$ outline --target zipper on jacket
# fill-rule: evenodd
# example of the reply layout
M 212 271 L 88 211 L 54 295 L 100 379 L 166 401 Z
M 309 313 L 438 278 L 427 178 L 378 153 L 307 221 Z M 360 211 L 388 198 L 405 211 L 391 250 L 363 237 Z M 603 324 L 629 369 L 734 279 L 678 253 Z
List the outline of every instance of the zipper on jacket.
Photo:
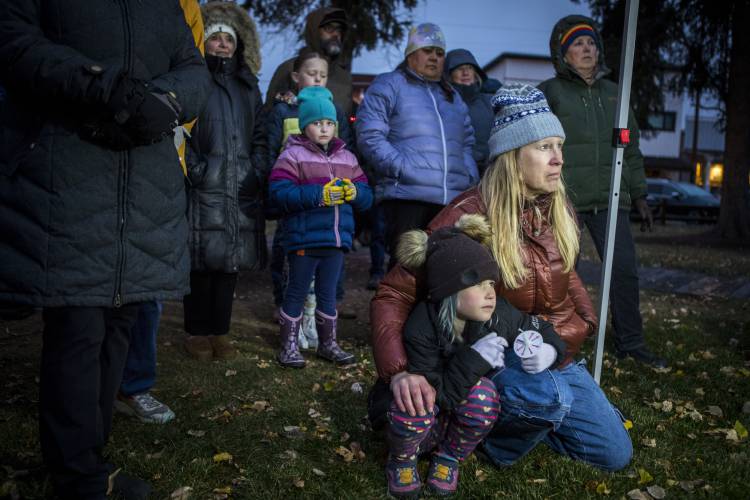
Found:
M 443 152 L 443 205 L 448 204 L 447 195 L 447 171 L 448 167 L 447 162 L 447 148 L 443 123 L 441 115 L 440 115 L 437 103 L 431 90 L 429 84 L 427 84 L 427 90 L 432 100 L 440 128 Z
M 114 307 L 119 308 L 123 303 L 122 283 L 125 264 L 125 231 L 127 203 L 128 163 L 129 151 L 118 153 L 118 191 L 117 195 L 118 241 L 115 283 L 115 294 L 113 300 Z M 124 67 L 127 74 L 131 73 L 133 42 L 132 38 L 130 18 L 128 10 L 127 0 L 119 2 L 121 10 L 125 51 L 124 58 Z
M 341 247 L 341 239 L 339 229 L 339 206 L 334 204 L 334 232 L 336 240 L 336 247 L 339 248 Z M 331 163 L 330 158 L 326 152 L 322 153 L 325 155 L 331 180 L 333 180 L 335 177 Z

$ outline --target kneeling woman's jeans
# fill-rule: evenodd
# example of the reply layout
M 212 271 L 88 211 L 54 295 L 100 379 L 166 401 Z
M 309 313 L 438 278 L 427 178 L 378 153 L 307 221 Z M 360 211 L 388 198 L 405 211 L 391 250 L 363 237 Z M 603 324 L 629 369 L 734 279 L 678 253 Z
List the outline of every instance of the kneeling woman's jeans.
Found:
M 499 404 L 495 387 L 489 379 L 483 377 L 471 389 L 465 400 L 451 411 L 441 414 L 439 419 L 437 405 L 433 411 L 424 416 L 412 416 L 399 410 L 394 401 L 388 413 L 388 437 L 391 459 L 400 462 L 416 462 L 417 455 L 429 452 L 436 448 L 438 453 L 454 460 L 462 460 L 472 453 L 476 446 L 491 430 L 496 421 L 499 410 Z
M 542 441 L 559 453 L 608 471 L 620 470 L 628 465 L 632 456 L 632 443 L 623 423 L 622 415 L 609 401 L 586 369 L 585 360 L 567 366 L 560 370 L 546 370 L 534 376 L 522 370 L 519 358 L 510 350 L 506 350 L 506 368 L 493 374 L 491 378 L 497 388 L 503 410 L 495 426 L 482 443 L 482 450 L 498 466 L 508 466 L 520 459 Z

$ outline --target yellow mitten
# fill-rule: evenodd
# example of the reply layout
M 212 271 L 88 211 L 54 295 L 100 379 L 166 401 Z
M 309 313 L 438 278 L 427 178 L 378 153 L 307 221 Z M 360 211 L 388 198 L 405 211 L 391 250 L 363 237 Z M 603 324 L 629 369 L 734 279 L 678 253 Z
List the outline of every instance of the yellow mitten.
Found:
M 344 189 L 339 178 L 334 178 L 323 186 L 323 202 L 324 206 L 330 206 L 339 205 L 344 203 Z
M 344 178 L 343 181 L 343 185 L 344 199 L 346 202 L 350 202 L 356 198 L 357 194 L 357 190 L 355 185 L 350 179 Z

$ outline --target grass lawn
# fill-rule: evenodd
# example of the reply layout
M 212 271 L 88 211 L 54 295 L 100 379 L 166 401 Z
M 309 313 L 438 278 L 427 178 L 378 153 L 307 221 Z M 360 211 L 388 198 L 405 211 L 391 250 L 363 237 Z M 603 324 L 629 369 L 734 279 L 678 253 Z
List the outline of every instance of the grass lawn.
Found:
M 182 487 L 192 487 L 191 498 L 384 498 L 386 489 L 383 472 L 386 450 L 381 436 L 371 431 L 366 421 L 366 395 L 375 375 L 368 343 L 367 303 L 371 295 L 360 288 L 366 280 L 367 256 L 360 250 L 348 261 L 348 300 L 359 309 L 360 319 L 340 322 L 344 346 L 356 352 L 360 362 L 352 369 L 338 369 L 311 356 L 306 370 L 281 369 L 274 361 L 278 328 L 270 321 L 271 305 L 267 273 L 243 274 L 237 293 L 232 335 L 242 354 L 236 361 L 201 364 L 188 358 L 182 351 L 182 311 L 180 303 L 166 304 L 159 337 L 159 376 L 155 395 L 173 407 L 178 419 L 164 426 L 142 424 L 117 415 L 107 452 L 115 464 L 151 482 L 161 500 Z M 640 498 L 631 490 L 666 498 L 747 498 L 747 479 L 750 475 L 750 452 L 746 428 L 750 428 L 750 305 L 746 302 L 687 297 L 643 292 L 642 307 L 648 340 L 673 364 L 669 371 L 658 372 L 607 356 L 602 383 L 607 394 L 633 422 L 631 431 L 635 452 L 631 467 L 617 473 L 604 473 L 557 455 L 542 445 L 511 468 L 500 470 L 472 458 L 462 467 L 461 498 Z M 41 319 L 38 314 L 20 322 L 0 323 L 0 436 L 0 498 L 16 490 L 21 498 L 43 498 L 46 481 L 38 444 L 36 412 Z

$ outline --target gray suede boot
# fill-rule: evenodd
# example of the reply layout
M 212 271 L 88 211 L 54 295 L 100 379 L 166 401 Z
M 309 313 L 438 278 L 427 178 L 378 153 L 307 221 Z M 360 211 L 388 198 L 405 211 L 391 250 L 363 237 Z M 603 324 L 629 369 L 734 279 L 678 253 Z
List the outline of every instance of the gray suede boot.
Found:
M 317 356 L 340 365 L 350 365 L 356 363 L 355 356 L 342 350 L 337 344 L 336 339 L 337 316 L 330 316 L 325 314 L 318 310 L 315 311 L 316 323 L 318 333 L 319 343 L 317 350 Z

